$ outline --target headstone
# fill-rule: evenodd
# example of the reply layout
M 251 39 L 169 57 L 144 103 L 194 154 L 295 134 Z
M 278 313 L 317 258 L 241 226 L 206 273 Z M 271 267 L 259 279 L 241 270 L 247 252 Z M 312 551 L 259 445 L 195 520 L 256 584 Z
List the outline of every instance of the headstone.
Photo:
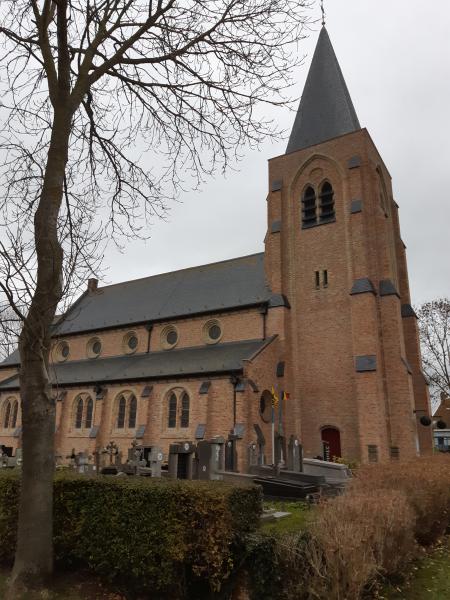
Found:
M 163 458 L 163 454 L 162 449 L 156 446 L 153 446 L 149 454 L 148 459 L 150 465 L 151 471 L 151 477 L 154 478 L 156 477 L 161 478 L 161 467 Z
M 303 450 L 298 438 L 291 434 L 289 442 L 288 447 L 287 467 L 289 471 L 302 472 L 302 460 Z
M 89 458 L 87 453 L 85 452 L 79 452 L 75 458 L 76 469 L 78 473 L 87 473 L 89 470 Z
M 265 453 L 265 447 L 266 443 L 265 438 L 261 429 L 258 424 L 254 424 L 254 428 L 257 435 L 257 440 L 258 462 L 258 466 L 262 466 L 266 464 Z
M 247 459 L 248 467 L 249 471 L 251 467 L 259 465 L 258 464 L 258 455 L 257 446 L 256 442 L 253 442 L 248 445 L 247 450 L 248 461 Z
M 225 442 L 224 438 L 220 437 L 217 437 L 210 440 L 199 441 L 197 445 L 198 469 L 198 479 L 205 480 L 217 480 L 222 478 L 218 471 L 222 470 L 222 457 L 223 453 L 222 449 Z
M 225 471 L 236 472 L 237 470 L 237 452 L 236 435 L 230 434 L 226 442 L 225 447 Z
M 194 463 L 194 458 L 195 446 L 190 442 L 186 441 L 181 443 L 171 444 L 169 448 L 169 466 L 168 464 L 169 477 L 176 479 L 193 479 Z

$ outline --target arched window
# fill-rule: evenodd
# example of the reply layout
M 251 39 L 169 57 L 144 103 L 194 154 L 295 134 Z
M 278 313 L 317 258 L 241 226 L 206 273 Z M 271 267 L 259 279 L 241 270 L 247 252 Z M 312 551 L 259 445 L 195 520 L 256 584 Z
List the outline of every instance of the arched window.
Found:
M 91 429 L 93 421 L 93 417 L 94 405 L 92 397 L 87 393 L 83 393 L 76 397 L 74 404 L 74 428 L 81 430 Z
M 177 397 L 174 391 L 170 393 L 168 403 L 169 403 L 168 410 L 168 428 L 175 428 L 177 419 Z
M 9 423 L 11 412 L 11 402 L 9 401 L 7 401 L 5 409 L 4 417 L 4 421 L 3 425 L 5 429 L 9 428 Z
M 305 191 L 303 197 L 302 202 L 303 206 L 302 215 L 302 223 L 304 228 L 306 228 L 314 225 L 317 223 L 316 202 L 316 193 L 312 186 L 308 186 Z
M 119 399 L 118 409 L 117 422 L 117 428 L 122 430 L 125 426 L 126 403 L 126 399 L 122 394 Z
M 81 429 L 82 427 L 83 415 L 83 400 L 80 396 L 77 401 L 76 407 L 75 422 L 75 428 L 77 429 Z
M 16 428 L 17 424 L 18 408 L 18 401 L 16 400 L 13 405 L 12 413 L 11 428 Z
M 320 222 L 327 222 L 335 219 L 334 194 L 332 186 L 329 182 L 325 182 L 322 186 L 320 194 Z
M 182 403 L 181 410 L 180 427 L 185 428 L 189 427 L 189 418 L 190 400 L 188 394 L 185 392 L 183 392 L 181 400 Z
M 93 402 L 92 398 L 88 397 L 86 404 L 85 423 L 85 428 L 89 428 L 89 430 L 92 426 L 93 414 Z
M 166 419 L 167 427 L 171 429 L 176 428 L 188 428 L 190 421 L 190 397 L 184 388 L 174 388 L 167 394 L 167 411 L 164 418 Z
M 130 428 L 135 428 L 136 426 L 137 405 L 137 401 L 136 396 L 132 395 L 129 400 L 129 405 L 128 426 Z

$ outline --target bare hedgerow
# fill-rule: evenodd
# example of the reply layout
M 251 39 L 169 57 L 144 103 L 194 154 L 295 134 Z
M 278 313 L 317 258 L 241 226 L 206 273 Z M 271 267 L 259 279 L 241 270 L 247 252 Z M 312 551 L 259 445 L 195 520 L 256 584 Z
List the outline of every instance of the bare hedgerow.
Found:
M 426 457 L 403 463 L 366 466 L 358 470 L 357 476 L 353 482 L 349 493 L 364 493 L 373 494 L 376 489 L 378 494 L 390 490 L 403 492 L 415 514 L 415 527 L 414 534 L 419 544 L 424 545 L 432 544 L 444 534 L 450 521 L 450 459 L 448 455 L 437 455 L 432 457 Z
M 409 560 L 415 549 L 414 531 L 415 521 L 414 512 L 403 493 L 391 490 L 385 490 L 380 493 L 351 492 L 328 502 L 320 508 L 317 520 L 312 526 L 309 553 L 311 573 L 309 584 L 310 598 L 334 600 L 357 600 L 363 591 L 381 575 L 387 575 L 395 573 Z

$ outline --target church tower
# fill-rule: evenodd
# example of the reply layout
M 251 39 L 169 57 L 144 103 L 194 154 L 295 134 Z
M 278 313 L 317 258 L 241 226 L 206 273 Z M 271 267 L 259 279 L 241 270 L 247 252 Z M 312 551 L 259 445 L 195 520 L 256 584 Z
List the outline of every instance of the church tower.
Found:
M 284 295 L 290 307 L 283 310 L 286 362 L 286 389 L 291 393 L 285 408 L 285 433 L 300 434 L 306 456 L 323 455 L 323 441 L 328 442 L 331 455 L 368 462 L 407 459 L 432 450 L 431 430 L 420 424 L 420 417 L 430 413 L 427 386 L 422 372 L 416 318 L 410 300 L 405 248 L 400 236 L 398 206 L 393 198 L 390 175 L 367 130 L 361 127 L 328 34 L 324 26 L 321 31 L 287 148 L 286 154 L 269 160 L 268 228 L 265 257 L 266 276 L 273 292 Z

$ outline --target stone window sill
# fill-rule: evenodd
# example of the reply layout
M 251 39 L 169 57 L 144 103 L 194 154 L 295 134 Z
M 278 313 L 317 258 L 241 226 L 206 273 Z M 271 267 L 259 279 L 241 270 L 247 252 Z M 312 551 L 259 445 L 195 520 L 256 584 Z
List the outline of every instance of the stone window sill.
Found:
M 322 222 L 318 222 L 310 224 L 302 224 L 302 230 L 312 229 L 313 228 L 321 226 L 331 224 L 329 223 L 334 223 L 336 222 L 336 218 L 334 218 Z

